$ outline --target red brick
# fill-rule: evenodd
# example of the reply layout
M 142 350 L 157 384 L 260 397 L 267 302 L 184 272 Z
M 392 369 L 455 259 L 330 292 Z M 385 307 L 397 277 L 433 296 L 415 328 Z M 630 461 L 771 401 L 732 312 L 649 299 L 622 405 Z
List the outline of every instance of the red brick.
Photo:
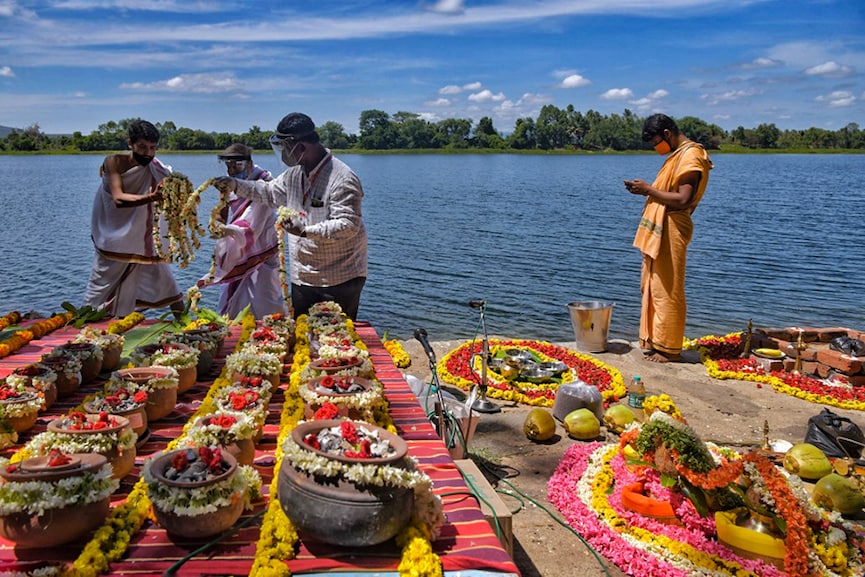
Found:
M 809 347 L 800 351 L 801 357 L 803 361 L 816 361 L 818 349 L 810 346 Z M 797 351 L 793 343 L 790 343 L 780 349 L 790 358 L 795 359 L 797 355 Z
M 865 387 L 865 374 L 861 374 L 851 375 L 847 377 L 851 385 L 855 387 Z
M 812 361 L 807 362 L 802 362 L 801 369 L 801 374 L 816 374 L 818 367 L 819 363 Z
M 849 336 L 850 329 L 839 327 L 828 327 L 824 328 L 818 329 L 818 342 L 829 343 L 832 339 L 843 336 Z
M 798 341 L 799 337 L 799 331 L 801 331 L 802 336 L 802 340 L 807 343 L 818 342 L 818 334 L 819 329 L 807 327 L 793 327 L 789 329 L 793 332 L 793 338 L 789 339 L 794 342 Z
M 820 363 L 817 364 L 817 369 L 816 373 L 820 378 L 825 379 L 829 377 L 833 373 L 833 369 L 830 366 Z
M 862 361 L 855 357 L 850 356 L 831 349 L 826 348 L 818 351 L 817 356 L 818 362 L 833 368 L 846 375 L 852 375 L 860 372 L 862 368 Z

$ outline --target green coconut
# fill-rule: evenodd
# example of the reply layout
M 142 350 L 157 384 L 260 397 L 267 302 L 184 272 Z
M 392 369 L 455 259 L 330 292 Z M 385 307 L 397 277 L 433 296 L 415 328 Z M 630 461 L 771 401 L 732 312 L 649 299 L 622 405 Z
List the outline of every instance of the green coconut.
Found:
M 613 404 L 605 412 L 603 418 L 605 426 L 612 432 L 619 434 L 625 430 L 626 426 L 636 420 L 636 417 L 632 411 L 624 405 L 618 404 Z
M 865 498 L 856 483 L 833 472 L 824 476 L 815 484 L 812 494 L 812 499 L 818 506 L 845 514 L 856 514 L 865 507 Z
M 552 415 L 544 409 L 539 407 L 533 409 L 528 413 L 523 426 L 524 432 L 528 439 L 535 441 L 546 441 L 554 436 L 556 429 L 556 424 Z
M 571 437 L 581 440 L 589 440 L 597 438 L 600 434 L 600 422 L 592 411 L 587 408 L 581 408 L 568 413 L 564 419 L 564 425 Z
M 789 472 L 807 480 L 817 480 L 833 472 L 832 464 L 821 450 L 817 447 L 809 443 L 802 443 L 794 446 L 788 450 L 783 459 L 783 466 Z

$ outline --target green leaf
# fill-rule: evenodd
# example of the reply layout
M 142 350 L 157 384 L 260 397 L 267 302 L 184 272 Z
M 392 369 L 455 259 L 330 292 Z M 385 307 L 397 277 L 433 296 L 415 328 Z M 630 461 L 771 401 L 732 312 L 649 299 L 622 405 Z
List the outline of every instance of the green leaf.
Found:
M 678 483 L 679 477 L 662 473 L 660 474 L 661 482 L 663 487 L 668 488 L 675 486 Z
M 680 478 L 680 488 L 684 496 L 690 500 L 701 517 L 707 517 L 709 513 L 709 508 L 705 493 L 702 489 L 693 485 L 684 478 Z
M 76 308 L 76 307 L 69 302 L 65 301 L 61 303 L 61 307 L 67 311 L 70 312 L 75 313 L 77 309 Z

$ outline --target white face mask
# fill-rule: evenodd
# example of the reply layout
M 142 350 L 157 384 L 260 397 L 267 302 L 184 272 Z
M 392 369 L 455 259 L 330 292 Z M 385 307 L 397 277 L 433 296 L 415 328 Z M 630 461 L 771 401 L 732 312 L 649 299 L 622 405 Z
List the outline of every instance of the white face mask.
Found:
M 282 150 L 281 159 L 284 164 L 289 167 L 294 167 L 299 165 L 301 160 L 303 156 L 303 152 L 299 157 L 294 156 L 294 151 L 296 150 L 300 143 L 296 143 L 290 150 L 284 147 Z

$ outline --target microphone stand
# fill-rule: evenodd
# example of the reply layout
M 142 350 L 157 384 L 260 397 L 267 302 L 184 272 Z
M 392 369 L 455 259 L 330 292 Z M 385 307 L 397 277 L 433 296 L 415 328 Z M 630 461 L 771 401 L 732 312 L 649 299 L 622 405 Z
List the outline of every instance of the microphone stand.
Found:
M 423 348 L 426 353 L 429 360 L 429 367 L 431 372 L 432 384 L 436 397 L 434 408 L 437 424 L 437 432 L 443 440 L 445 437 L 445 419 L 444 415 L 445 405 L 437 370 L 437 363 L 435 354 L 429 343 L 426 330 L 422 328 L 417 328 L 414 332 L 415 338 L 422 344 Z
M 485 320 L 485 302 L 481 300 L 474 300 L 469 303 L 472 308 L 478 308 L 479 312 L 483 335 L 482 348 L 481 381 L 479 388 L 479 395 L 472 405 L 472 409 L 480 413 L 496 413 L 501 411 L 500 407 L 488 399 L 486 395 L 488 386 L 488 377 L 487 373 L 490 354 L 489 346 L 489 342 Z

